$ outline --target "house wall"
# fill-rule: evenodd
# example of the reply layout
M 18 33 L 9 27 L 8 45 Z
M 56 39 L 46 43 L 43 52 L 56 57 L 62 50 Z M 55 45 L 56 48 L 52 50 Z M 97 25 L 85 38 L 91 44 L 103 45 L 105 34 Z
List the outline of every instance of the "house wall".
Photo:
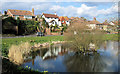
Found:
M 32 19 L 32 16 L 24 16 L 25 19 Z
M 61 21 L 58 22 L 60 27 L 61 26 L 62 26 L 61 22 L 62 23 Z
M 68 22 L 67 20 L 66 23 L 69 27 L 70 23 L 69 20 Z
M 17 21 L 17 19 L 19 16 L 18 15 L 14 15 L 14 17 Z
M 59 26 L 58 19 L 59 18 L 48 18 L 43 15 L 42 14 L 42 19 L 43 17 L 46 21 L 46 23 L 47 21 L 50 27 L 51 23 L 49 23 L 50 21 L 55 20 L 58 26 Z
M 110 25 L 116 25 L 114 23 L 110 22 Z
M 96 24 L 88 24 L 87 26 L 91 28 L 92 29 L 96 29 Z
M 107 25 L 103 25 L 103 30 L 107 31 L 108 29 L 107 30 Z

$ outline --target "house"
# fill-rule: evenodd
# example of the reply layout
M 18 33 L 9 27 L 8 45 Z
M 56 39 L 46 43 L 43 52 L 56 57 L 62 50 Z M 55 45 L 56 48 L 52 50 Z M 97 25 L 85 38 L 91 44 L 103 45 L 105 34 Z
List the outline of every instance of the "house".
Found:
M 68 27 L 70 24 L 70 20 L 66 15 L 64 18 L 67 25 Z
M 70 21 L 68 17 L 66 15 L 65 17 L 61 16 L 59 18 L 59 24 L 69 26 L 70 25 Z
M 34 13 L 34 9 L 33 8 L 31 13 L 31 11 L 21 10 L 9 9 L 7 11 L 7 15 L 16 19 L 19 17 L 21 21 L 22 20 L 27 20 L 25 19 L 31 20 L 35 17 Z
M 108 29 L 110 25 L 108 22 L 103 22 L 103 30 L 108 31 Z
M 42 19 L 43 17 L 50 27 L 52 25 L 53 26 L 58 25 L 56 26 L 61 26 L 61 25 L 58 20 L 59 20 L 59 18 L 56 13 L 54 14 L 50 14 L 42 13 Z
M 116 26 L 116 23 L 111 21 L 109 24 L 114 26 L 115 24 Z
M 92 29 L 102 29 L 102 23 L 101 23 L 98 21 L 97 21 L 95 17 L 94 17 L 92 21 L 88 21 L 88 25 L 86 25 Z

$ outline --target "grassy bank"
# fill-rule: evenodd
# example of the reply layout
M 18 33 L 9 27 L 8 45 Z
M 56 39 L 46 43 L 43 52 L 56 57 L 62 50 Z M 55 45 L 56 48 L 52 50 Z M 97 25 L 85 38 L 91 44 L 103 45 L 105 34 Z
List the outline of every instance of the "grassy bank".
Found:
M 120 34 L 105 34 L 103 38 L 105 40 L 115 40 L 115 41 L 119 40 L 120 36 Z
M 12 44 L 18 45 L 19 44 L 23 42 L 30 42 L 31 45 L 34 45 L 36 43 L 43 43 L 51 41 L 63 41 L 63 36 L 47 36 L 45 37 L 28 37 L 14 38 L 10 38 L 2 39 L 2 55 L 7 57 L 8 51 L 8 50 Z M 105 40 L 116 40 L 117 41 L 120 37 L 120 35 L 116 34 L 105 34 L 103 38 Z M 118 36 L 119 36 L 119 37 L 118 38 Z
M 34 43 L 42 43 L 52 41 L 63 41 L 63 36 L 48 36 L 44 37 L 27 37 L 23 38 L 25 37 L 17 38 L 12 38 L 2 39 L 2 56 L 8 57 L 8 53 L 9 49 L 11 46 L 12 45 L 14 45 L 12 44 L 16 45 L 20 44 L 24 42 L 28 42 L 32 45 L 34 45 Z M 19 72 L 27 72 L 34 73 L 38 72 L 30 69 L 29 69 L 21 67 L 11 62 L 7 59 L 3 58 L 2 60 L 3 64 L 2 62 L 3 67 L 2 72 L 5 73 L 10 72 L 14 73 Z
M 12 38 L 2 39 L 2 55 L 7 57 L 8 51 L 8 50 L 12 44 L 18 45 L 19 44 L 25 42 L 30 42 L 31 45 L 34 45 L 36 43 L 42 43 L 52 41 L 63 41 L 63 36 L 47 36 L 45 37 L 26 37 L 16 38 Z

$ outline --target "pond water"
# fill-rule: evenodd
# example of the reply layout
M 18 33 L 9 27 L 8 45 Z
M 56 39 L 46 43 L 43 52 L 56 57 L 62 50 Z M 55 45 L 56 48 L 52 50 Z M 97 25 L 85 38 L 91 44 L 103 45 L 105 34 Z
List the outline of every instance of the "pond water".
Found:
M 97 50 L 97 52 L 92 55 L 77 54 L 77 53 L 64 46 L 64 44 L 59 44 L 53 45 L 47 48 L 41 49 L 35 53 L 33 55 L 29 56 L 29 59 L 25 61 L 22 65 L 22 66 L 26 68 L 26 66 L 27 66 L 35 70 L 41 71 L 56 72 L 118 72 L 118 54 L 119 56 L 118 49 L 118 42 L 114 41 L 107 41 L 103 43 L 100 47 L 101 48 Z

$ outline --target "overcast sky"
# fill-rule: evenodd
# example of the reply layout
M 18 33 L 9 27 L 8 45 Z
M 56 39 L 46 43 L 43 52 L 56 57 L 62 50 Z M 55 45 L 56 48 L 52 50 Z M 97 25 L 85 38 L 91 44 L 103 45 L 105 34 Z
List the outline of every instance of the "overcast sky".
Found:
M 97 0 L 94 0 L 94 2 L 91 2 L 88 0 L 88 2 L 82 2 L 78 0 L 74 1 L 76 0 L 73 1 L 71 0 L 71 2 L 67 2 L 61 1 L 61 2 L 53 0 L 50 1 L 52 2 L 49 2 L 45 0 L 40 0 L 42 1 L 37 0 L 33 2 L 31 1 L 33 0 L 27 1 L 29 0 L 24 1 L 26 0 L 22 1 L 24 0 L 17 1 L 17 0 L 12 1 L 14 0 L 2 0 L 5 2 L 2 2 L 2 12 L 3 12 L 8 9 L 14 9 L 23 10 L 27 10 L 31 11 L 33 7 L 35 11 L 35 15 L 45 13 L 55 14 L 53 13 L 56 12 L 58 16 L 62 16 L 75 17 L 84 17 L 90 20 L 92 20 L 94 16 L 95 18 L 96 16 L 97 20 L 100 20 L 98 21 L 102 22 L 106 19 L 113 19 L 115 16 L 115 19 L 118 15 L 118 5 L 117 0 L 105 0 L 107 1 L 109 2 L 96 2 L 99 0 L 95 1 Z M 69 0 L 65 0 L 67 1 Z

